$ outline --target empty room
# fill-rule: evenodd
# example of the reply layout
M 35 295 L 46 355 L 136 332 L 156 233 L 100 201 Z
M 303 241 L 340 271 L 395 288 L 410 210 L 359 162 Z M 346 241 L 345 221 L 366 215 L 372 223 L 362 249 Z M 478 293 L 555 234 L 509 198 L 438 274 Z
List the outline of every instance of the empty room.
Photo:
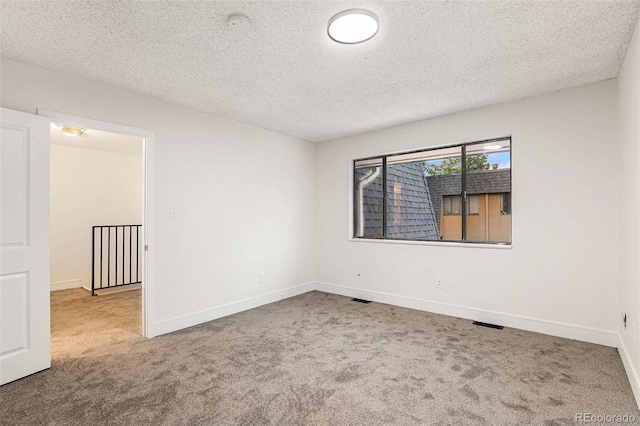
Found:
M 640 0 L 406 1 L 142 1 L 0 0 L 0 423 L 10 425 L 381 425 L 522 425 L 621 424 L 640 421 Z

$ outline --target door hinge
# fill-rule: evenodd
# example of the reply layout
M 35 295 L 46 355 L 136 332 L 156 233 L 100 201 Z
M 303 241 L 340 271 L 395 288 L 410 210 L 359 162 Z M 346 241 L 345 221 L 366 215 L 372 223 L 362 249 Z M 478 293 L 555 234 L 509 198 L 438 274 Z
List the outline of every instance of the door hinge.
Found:
M 148 251 L 148 245 L 145 245 L 144 247 L 145 251 Z

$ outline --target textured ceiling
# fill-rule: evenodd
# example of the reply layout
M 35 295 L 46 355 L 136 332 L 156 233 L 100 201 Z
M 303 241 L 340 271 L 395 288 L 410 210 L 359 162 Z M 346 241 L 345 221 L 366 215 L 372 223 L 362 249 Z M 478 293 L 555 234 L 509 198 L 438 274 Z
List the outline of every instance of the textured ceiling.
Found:
M 207 112 L 314 141 L 319 141 L 491 104 L 617 77 L 639 13 L 639 1 L 352 1 L 66 1 L 2 1 L 2 56 L 53 70 L 86 77 Z M 382 21 L 379 34 L 361 45 L 340 45 L 326 36 L 326 22 L 338 11 L 361 6 L 375 12 Z M 229 14 L 242 12 L 253 21 L 249 33 L 236 34 L 226 25 Z

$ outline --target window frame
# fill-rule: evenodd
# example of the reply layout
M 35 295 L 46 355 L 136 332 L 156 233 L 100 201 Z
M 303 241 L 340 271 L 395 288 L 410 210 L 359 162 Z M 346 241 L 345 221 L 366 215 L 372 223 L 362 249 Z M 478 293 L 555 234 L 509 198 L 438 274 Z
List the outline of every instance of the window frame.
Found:
M 461 216 L 462 210 L 461 206 L 462 198 L 460 194 L 454 195 L 442 195 L 442 210 L 443 208 L 442 215 L 445 216 Z M 456 203 L 460 203 L 460 207 L 458 213 L 454 213 L 454 200 L 456 200 Z M 447 201 L 451 208 L 447 209 L 446 201 Z M 447 214 L 447 210 L 449 211 Z
M 351 184 L 352 194 L 352 231 L 349 239 L 356 241 L 367 241 L 402 242 L 422 244 L 477 246 L 506 246 L 511 247 L 513 239 L 512 169 L 513 159 L 513 143 L 512 136 L 506 136 L 453 144 L 442 145 L 407 151 L 401 151 L 361 158 L 352 159 L 352 180 Z M 387 202 L 388 198 L 387 179 L 387 161 L 388 157 L 411 154 L 416 154 L 444 149 L 448 148 L 461 148 L 461 194 L 461 240 L 426 240 L 393 238 L 387 237 Z M 466 164 L 467 160 L 466 148 L 471 145 L 488 144 L 502 141 L 509 141 L 509 156 L 510 160 L 509 175 L 511 210 L 509 214 L 509 232 L 510 238 L 509 242 L 501 241 L 467 241 L 467 232 L 468 200 L 466 188 L 467 184 L 466 180 L 467 170 Z M 373 161 L 375 160 L 382 161 L 382 204 L 383 216 L 382 223 L 382 236 L 376 237 L 356 236 L 357 217 L 355 213 L 357 202 L 356 180 L 357 163 L 365 161 Z

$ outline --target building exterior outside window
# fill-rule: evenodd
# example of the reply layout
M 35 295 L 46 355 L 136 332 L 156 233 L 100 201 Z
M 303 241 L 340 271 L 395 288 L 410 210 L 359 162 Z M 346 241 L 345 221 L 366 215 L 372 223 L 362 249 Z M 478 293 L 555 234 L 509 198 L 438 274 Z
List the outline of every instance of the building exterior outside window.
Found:
M 482 142 L 377 157 L 354 161 L 354 238 L 505 243 L 511 243 L 511 138 L 490 141 L 492 145 Z M 462 163 L 466 164 L 466 170 L 461 170 Z M 497 159 L 501 163 L 490 163 Z

